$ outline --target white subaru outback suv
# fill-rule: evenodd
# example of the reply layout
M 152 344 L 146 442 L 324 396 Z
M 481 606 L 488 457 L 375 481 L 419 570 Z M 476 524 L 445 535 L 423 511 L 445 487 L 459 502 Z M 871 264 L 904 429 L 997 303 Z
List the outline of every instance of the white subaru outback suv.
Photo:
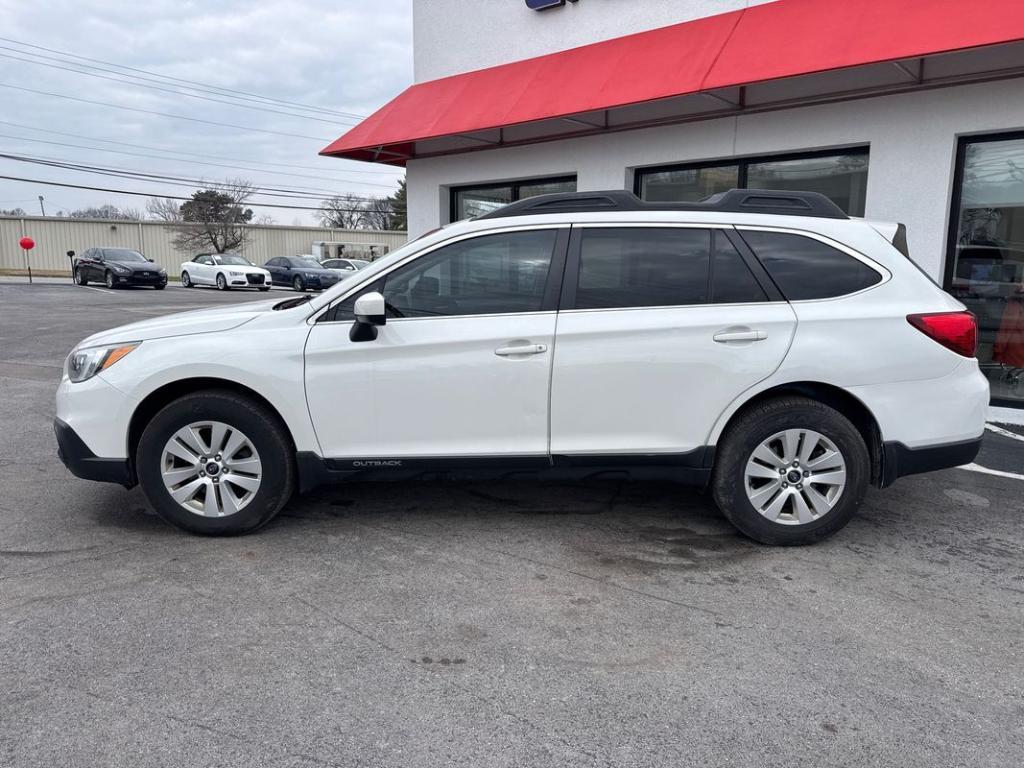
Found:
M 648 204 L 623 191 L 540 196 L 436 231 L 375 262 L 319 296 L 236 305 L 148 320 L 90 336 L 71 352 L 57 396 L 56 431 L 60 457 L 77 477 L 141 486 L 157 513 L 173 524 L 198 534 L 239 534 L 266 524 L 293 495 L 325 482 L 436 477 L 668 478 L 709 488 L 720 509 L 743 533 L 763 543 L 796 544 L 820 540 L 847 524 L 870 486 L 887 487 L 899 476 L 969 463 L 978 452 L 990 393 L 975 358 L 976 320 L 907 258 L 903 227 L 850 219 L 827 198 L 811 193 L 732 190 L 697 204 Z

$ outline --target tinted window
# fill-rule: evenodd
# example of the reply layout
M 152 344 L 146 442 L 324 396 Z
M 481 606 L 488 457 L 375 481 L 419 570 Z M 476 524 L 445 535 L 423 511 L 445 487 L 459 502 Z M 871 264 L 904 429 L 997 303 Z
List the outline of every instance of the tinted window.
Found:
M 799 300 L 829 298 L 853 293 L 881 282 L 880 274 L 856 259 L 820 241 L 800 235 L 774 232 L 743 230 L 742 235 L 788 300 Z
M 707 302 L 711 234 L 708 230 L 679 228 L 587 228 L 582 230 L 579 271 L 575 307 L 584 309 L 601 308 L 664 306 L 700 304 Z
M 714 251 L 713 255 L 711 301 L 715 303 L 747 303 L 768 301 L 768 297 L 736 249 L 723 232 L 716 232 L 714 236 Z
M 557 234 L 555 230 L 488 235 L 442 247 L 387 275 L 383 292 L 391 314 L 401 317 L 418 317 L 523 312 L 541 310 L 547 276 Z
M 265 266 L 274 267 L 281 266 L 281 258 L 272 258 L 265 263 Z

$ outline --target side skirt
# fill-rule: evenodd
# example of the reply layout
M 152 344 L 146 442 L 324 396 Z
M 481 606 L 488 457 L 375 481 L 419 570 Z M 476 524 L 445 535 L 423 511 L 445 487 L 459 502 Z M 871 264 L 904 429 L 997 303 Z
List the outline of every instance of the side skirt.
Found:
M 532 479 L 540 481 L 576 481 L 589 479 L 636 480 L 654 480 L 676 482 L 704 487 L 710 479 L 714 447 L 704 447 L 693 451 L 677 454 L 652 454 L 490 457 L 373 458 L 357 459 L 325 459 L 312 452 L 297 452 L 299 492 L 304 493 L 324 484 L 347 482 L 430 480 L 481 481 L 511 479 Z

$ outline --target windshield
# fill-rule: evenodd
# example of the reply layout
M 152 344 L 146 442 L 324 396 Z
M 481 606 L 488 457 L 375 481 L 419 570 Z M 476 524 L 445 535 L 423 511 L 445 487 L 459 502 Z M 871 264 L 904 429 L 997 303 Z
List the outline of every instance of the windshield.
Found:
M 292 266 L 313 269 L 321 269 L 325 268 L 321 264 L 311 257 L 294 257 L 290 260 Z
M 136 251 L 128 249 L 112 248 L 104 249 L 105 258 L 119 262 L 147 262 L 147 259 L 140 253 Z
M 239 254 L 231 253 L 223 253 L 213 257 L 216 263 L 224 265 L 253 266 L 251 262 Z

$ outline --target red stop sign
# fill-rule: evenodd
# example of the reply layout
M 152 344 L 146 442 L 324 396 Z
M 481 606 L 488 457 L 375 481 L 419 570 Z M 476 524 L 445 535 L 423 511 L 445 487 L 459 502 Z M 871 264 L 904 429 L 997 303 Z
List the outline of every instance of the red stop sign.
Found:
M 31 250 L 36 245 L 33 239 L 29 237 L 22 237 L 19 242 L 20 247 L 25 250 Z

